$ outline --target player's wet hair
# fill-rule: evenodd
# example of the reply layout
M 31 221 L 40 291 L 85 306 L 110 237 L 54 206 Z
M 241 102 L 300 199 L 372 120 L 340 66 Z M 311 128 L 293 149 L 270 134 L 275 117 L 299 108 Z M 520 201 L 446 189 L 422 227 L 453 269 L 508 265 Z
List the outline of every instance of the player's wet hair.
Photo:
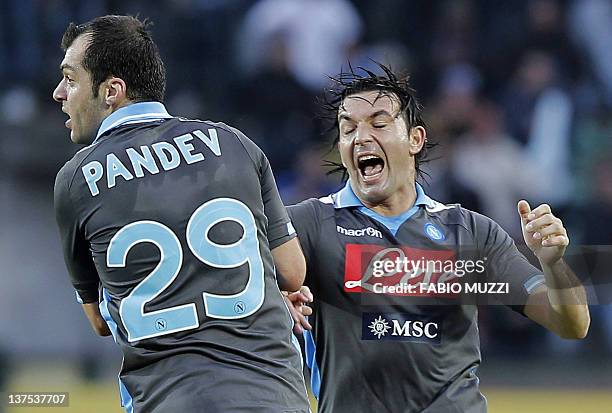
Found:
M 148 20 L 140 21 L 137 17 L 129 16 L 108 15 L 97 18 L 89 22 L 78 25 L 70 23 L 63 36 L 61 43 L 62 50 L 66 51 L 78 36 L 85 34 L 90 36 L 90 40 L 84 55 L 82 65 L 91 74 L 92 80 L 93 96 L 97 97 L 100 84 L 111 76 L 120 78 L 126 83 L 128 99 L 135 101 L 163 101 L 166 83 L 165 68 L 156 45 L 147 29 L 151 24 Z
M 335 150 L 339 141 L 339 127 L 338 112 L 346 97 L 359 93 L 373 91 L 379 91 L 379 97 L 393 95 L 399 100 L 400 106 L 398 114 L 402 116 L 409 130 L 415 126 L 427 126 L 422 118 L 422 106 L 417 100 L 415 91 L 410 85 L 408 76 L 402 76 L 393 72 L 390 67 L 378 62 L 373 61 L 382 72 L 378 74 L 361 66 L 354 68 L 349 62 L 349 70 L 340 73 L 334 77 L 330 77 L 332 85 L 325 93 L 321 100 L 322 116 L 330 125 L 328 132 L 333 138 L 331 151 Z M 421 168 L 422 164 L 430 160 L 427 153 L 438 144 L 426 139 L 422 149 L 415 157 L 415 168 L 417 177 L 424 178 L 424 173 Z M 348 174 L 342 163 L 326 160 L 327 165 L 331 167 L 329 173 L 342 173 L 343 180 L 348 179 Z

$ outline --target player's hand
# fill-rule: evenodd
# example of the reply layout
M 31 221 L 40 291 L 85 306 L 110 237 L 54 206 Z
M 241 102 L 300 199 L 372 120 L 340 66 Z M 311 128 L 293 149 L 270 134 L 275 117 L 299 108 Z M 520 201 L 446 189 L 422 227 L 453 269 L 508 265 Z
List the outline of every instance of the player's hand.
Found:
M 521 224 L 523 236 L 526 244 L 536 256 L 542 265 L 552 265 L 562 258 L 569 243 L 569 238 L 561 220 L 553 215 L 549 205 L 543 204 L 532 210 L 528 202 L 522 199 L 517 205 L 519 214 L 521 218 Z
M 287 305 L 294 321 L 294 326 L 293 330 L 295 334 L 302 334 L 305 329 L 309 330 L 313 328 L 306 317 L 312 314 L 312 309 L 305 304 L 313 301 L 313 296 L 308 287 L 302 286 L 299 291 L 289 293 L 284 291 L 282 292 Z

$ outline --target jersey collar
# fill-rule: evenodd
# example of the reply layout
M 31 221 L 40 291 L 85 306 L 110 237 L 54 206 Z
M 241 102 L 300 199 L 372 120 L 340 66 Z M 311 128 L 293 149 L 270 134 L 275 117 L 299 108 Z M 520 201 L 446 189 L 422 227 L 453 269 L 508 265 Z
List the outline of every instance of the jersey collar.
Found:
M 350 184 L 350 181 L 347 181 L 346 185 L 339 191 L 331 195 L 334 207 L 336 209 L 351 207 L 366 207 L 355 194 Z M 420 184 L 415 183 L 416 195 L 416 199 L 413 207 L 422 205 L 430 208 L 435 206 L 435 201 L 426 195 Z
M 134 103 L 124 107 L 120 108 L 104 119 L 98 131 L 95 139 L 93 143 L 96 143 L 101 136 L 110 130 L 127 123 L 146 122 L 172 118 L 167 111 L 163 103 L 151 101 L 149 102 L 142 102 Z

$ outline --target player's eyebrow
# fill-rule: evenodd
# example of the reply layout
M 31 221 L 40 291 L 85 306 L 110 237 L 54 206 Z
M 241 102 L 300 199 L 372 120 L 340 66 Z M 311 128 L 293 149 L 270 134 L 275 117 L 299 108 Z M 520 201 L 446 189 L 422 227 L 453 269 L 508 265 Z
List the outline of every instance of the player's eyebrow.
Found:
M 391 115 L 387 110 L 381 109 L 368 116 L 367 120 L 368 119 L 373 119 L 379 116 L 388 116 L 392 118 L 395 116 Z M 342 112 L 338 118 L 339 123 L 343 120 L 351 121 L 353 120 L 348 113 L 344 112 Z
M 67 63 L 63 63 L 60 65 L 60 69 L 61 71 L 68 70 L 75 72 L 76 72 L 76 68 L 73 66 Z
M 390 117 L 393 118 L 393 115 L 392 115 L 387 111 L 383 109 L 378 111 L 377 111 L 369 116 L 368 118 L 371 119 L 375 118 L 382 115 L 385 115 Z
M 345 112 L 343 112 L 339 115 L 338 120 L 340 123 L 343 120 L 351 121 L 353 119 Z

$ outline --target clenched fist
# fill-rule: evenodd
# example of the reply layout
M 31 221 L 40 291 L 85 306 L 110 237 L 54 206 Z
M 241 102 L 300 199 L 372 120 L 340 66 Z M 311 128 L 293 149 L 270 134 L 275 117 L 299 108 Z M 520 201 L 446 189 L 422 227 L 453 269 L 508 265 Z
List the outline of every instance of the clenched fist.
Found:
M 518 202 L 518 212 L 521 218 L 521 224 L 523 236 L 526 244 L 536 256 L 542 265 L 552 265 L 562 258 L 569 243 L 569 237 L 561 219 L 554 216 L 549 205 L 545 204 L 540 205 L 532 210 L 528 202 L 524 200 Z

